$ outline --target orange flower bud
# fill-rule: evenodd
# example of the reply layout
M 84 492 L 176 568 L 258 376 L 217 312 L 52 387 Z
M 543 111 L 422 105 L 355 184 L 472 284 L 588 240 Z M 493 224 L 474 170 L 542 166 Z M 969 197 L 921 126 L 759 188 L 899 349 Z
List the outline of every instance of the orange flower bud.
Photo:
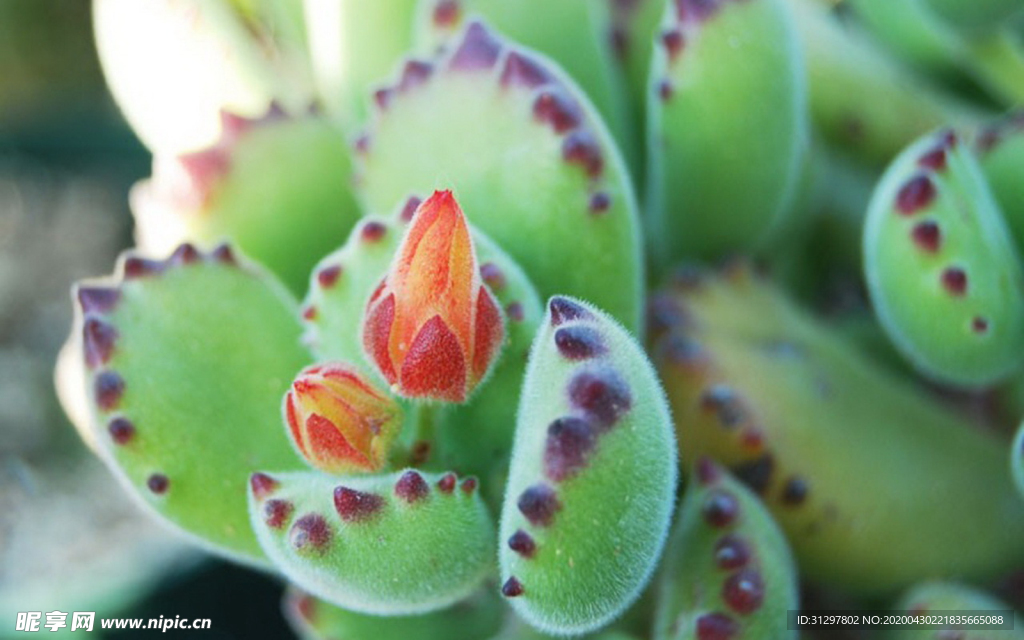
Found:
M 466 219 L 450 191 L 437 191 L 417 209 L 389 271 L 369 301 L 363 323 L 363 343 L 368 356 L 398 394 L 407 397 L 459 402 L 465 401 L 496 360 L 505 336 L 504 320 L 493 296 L 483 283 Z
M 306 368 L 294 381 L 284 400 L 284 411 L 290 435 L 297 448 L 311 465 L 331 473 L 367 472 L 379 470 L 385 464 L 390 444 L 397 433 L 402 421 L 402 412 L 396 401 L 385 393 L 377 389 L 353 368 L 344 364 L 333 363 Z

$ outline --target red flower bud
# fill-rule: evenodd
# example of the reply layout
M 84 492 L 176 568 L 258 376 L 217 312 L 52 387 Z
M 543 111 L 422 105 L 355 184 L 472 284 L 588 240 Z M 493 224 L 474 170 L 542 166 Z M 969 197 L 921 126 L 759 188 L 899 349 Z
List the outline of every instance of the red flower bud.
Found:
M 493 296 L 483 283 L 466 219 L 450 191 L 438 191 L 418 207 L 389 271 L 369 301 L 363 323 L 363 345 L 369 357 L 397 394 L 407 397 L 459 402 L 466 400 L 497 359 L 505 335 L 504 320 Z
M 390 444 L 397 433 L 402 421 L 401 409 L 395 400 L 376 388 L 353 368 L 344 364 L 332 363 L 306 368 L 294 381 L 284 400 L 284 411 L 290 434 L 297 448 L 311 465 L 331 473 L 369 472 L 379 470 L 385 464 Z

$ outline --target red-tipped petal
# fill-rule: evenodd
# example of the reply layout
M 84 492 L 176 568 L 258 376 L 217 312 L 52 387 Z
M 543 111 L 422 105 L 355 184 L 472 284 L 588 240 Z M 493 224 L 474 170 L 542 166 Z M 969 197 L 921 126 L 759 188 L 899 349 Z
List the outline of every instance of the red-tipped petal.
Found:
M 368 304 L 363 326 L 363 343 L 369 357 L 399 394 L 409 397 L 457 402 L 464 401 L 495 360 L 504 339 L 504 319 L 490 291 L 484 286 L 467 221 L 450 191 L 437 191 L 417 208 L 386 277 Z
M 427 397 L 456 402 L 463 402 L 467 396 L 466 379 L 466 362 L 461 346 L 453 333 L 439 316 L 435 316 L 424 325 L 410 347 L 401 370 L 400 386 L 404 393 L 413 397 Z
M 492 295 L 485 287 L 480 287 L 477 301 L 475 337 L 473 360 L 473 383 L 479 381 L 486 373 L 496 354 L 500 349 L 504 336 L 504 325 L 502 316 Z
M 389 350 L 389 342 L 395 314 L 395 298 L 392 293 L 370 308 L 364 321 L 363 336 L 364 348 L 381 373 L 390 384 L 395 384 L 398 377 Z
M 306 419 L 306 428 L 308 440 L 308 450 L 311 455 L 316 457 L 317 466 L 321 468 L 331 468 L 343 462 L 348 462 L 359 467 L 372 468 L 372 464 L 365 453 L 354 448 L 340 432 L 339 426 L 322 416 L 314 414 Z
M 344 364 L 333 363 L 305 369 L 295 380 L 284 401 L 284 412 L 290 435 L 302 455 L 315 467 L 333 473 L 378 471 L 386 461 L 388 449 L 401 423 L 401 411 L 393 399 L 375 388 L 356 371 Z
M 290 390 L 285 397 L 285 416 L 289 429 L 290 435 L 302 454 L 308 458 L 309 454 L 308 447 L 306 446 L 302 421 L 299 417 L 297 409 L 295 405 L 294 392 Z

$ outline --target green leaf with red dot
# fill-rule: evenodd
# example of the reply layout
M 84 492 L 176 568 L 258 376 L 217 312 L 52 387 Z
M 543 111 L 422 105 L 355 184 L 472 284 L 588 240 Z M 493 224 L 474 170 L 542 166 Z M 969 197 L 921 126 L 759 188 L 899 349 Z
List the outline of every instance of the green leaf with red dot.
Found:
M 716 259 L 730 252 L 760 250 L 796 211 L 795 202 L 810 134 L 804 72 L 795 25 L 784 0 L 685 0 L 665 3 L 662 31 L 654 41 L 648 93 L 648 203 L 650 244 L 663 266 L 683 258 Z M 760 108 L 750 109 L 750 96 L 756 96 Z
M 432 52 L 449 45 L 468 21 L 482 19 L 509 38 L 552 59 L 578 83 L 607 124 L 629 164 L 634 168 L 639 165 L 641 133 L 634 125 L 641 111 L 634 111 L 628 101 L 624 79 L 616 64 L 621 51 L 621 36 L 612 28 L 616 9 L 606 0 L 595 2 L 580 2 L 576 0 L 520 0 L 513 2 L 502 0 L 426 0 L 420 4 L 415 26 L 417 51 Z
M 353 477 L 328 476 L 317 472 L 256 473 L 250 479 L 249 506 L 252 526 L 267 556 L 297 587 L 338 606 L 358 612 L 380 615 L 408 615 L 442 609 L 472 594 L 492 570 L 494 525 L 480 497 L 476 477 L 457 478 L 454 473 L 428 474 L 407 470 L 388 475 Z
M 798 609 L 797 573 L 785 538 L 758 498 L 720 466 L 708 458 L 702 458 L 695 467 L 666 551 L 659 588 L 654 638 L 658 640 L 716 640 L 720 638 L 741 640 L 796 638 L 796 631 L 786 631 L 786 611 Z
M 356 156 L 359 189 L 370 212 L 391 212 L 412 194 L 428 194 L 437 189 L 451 189 L 473 225 L 485 233 L 521 265 L 543 296 L 562 292 L 592 301 L 635 330 L 639 325 L 642 269 L 637 207 L 623 161 L 599 117 L 580 90 L 551 61 L 502 39 L 481 23 L 470 22 L 445 51 L 429 61 L 408 61 L 393 83 L 375 93 L 376 109 Z
M 131 204 L 136 223 L 136 236 L 141 250 L 159 255 L 168 253 L 183 241 L 211 243 L 229 240 L 282 279 L 297 296 L 303 293 L 310 269 L 321 257 L 341 243 L 361 215 L 350 184 L 351 162 L 342 133 L 322 117 L 310 115 L 291 117 L 274 108 L 259 120 L 221 113 L 221 136 L 215 144 L 201 150 L 177 155 L 156 155 L 152 177 L 136 184 L 131 193 Z
M 557 296 L 549 299 L 547 315 L 536 336 L 521 396 L 514 447 L 502 515 L 500 556 L 503 593 L 528 624 L 549 633 L 566 634 L 588 632 L 609 623 L 634 601 L 648 581 L 659 558 L 673 507 L 676 478 L 676 448 L 665 398 L 649 361 L 630 335 L 602 311 L 575 299 Z
M 651 296 L 651 352 L 670 400 L 684 465 L 692 469 L 700 456 L 711 456 L 758 494 L 786 533 L 805 578 L 867 595 L 885 595 L 934 574 L 969 575 L 980 581 L 1001 575 L 1007 562 L 1024 562 L 1024 502 L 1019 499 L 1007 471 L 1007 443 L 972 424 L 914 384 L 876 362 L 833 327 L 803 311 L 763 277 L 735 263 L 716 273 L 680 269 L 668 286 Z
M 206 254 L 184 244 L 163 262 L 130 255 L 123 256 L 116 278 L 79 283 L 75 290 L 79 355 L 86 374 L 84 392 L 90 401 L 96 438 L 103 457 L 132 494 L 161 517 L 216 552 L 247 562 L 263 562 L 263 555 L 248 524 L 244 485 L 255 468 L 301 469 L 303 465 L 290 446 L 281 424 L 280 400 L 294 374 L 311 359 L 300 343 L 296 304 L 279 283 L 242 260 L 226 245 Z
M 1024 270 L 1001 211 L 968 144 L 951 131 L 943 131 L 925 137 L 906 149 L 889 167 L 872 197 L 863 237 L 865 270 L 869 292 L 880 320 L 896 347 L 924 374 L 940 381 L 965 386 L 987 386 L 1020 369 L 1024 347 Z

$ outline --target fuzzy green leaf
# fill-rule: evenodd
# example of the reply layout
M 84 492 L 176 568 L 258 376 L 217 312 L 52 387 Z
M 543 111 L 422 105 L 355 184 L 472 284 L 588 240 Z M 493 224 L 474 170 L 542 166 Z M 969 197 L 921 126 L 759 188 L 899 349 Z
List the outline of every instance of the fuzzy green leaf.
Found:
M 494 527 L 472 479 L 457 482 L 454 474 L 422 474 L 412 470 L 383 476 L 335 477 L 313 472 L 258 474 L 251 479 L 249 496 L 251 521 L 263 548 L 277 567 L 297 586 L 329 602 L 353 611 L 381 615 L 406 615 L 429 612 L 452 604 L 472 593 L 492 570 Z
M 132 495 L 160 516 L 214 551 L 245 562 L 263 562 L 263 555 L 248 524 L 244 482 L 256 468 L 303 469 L 281 425 L 280 400 L 295 373 L 310 360 L 300 343 L 295 303 L 278 283 L 249 264 L 241 264 L 225 246 L 206 256 L 185 244 L 163 263 L 128 255 L 122 258 L 116 280 L 80 283 L 75 290 L 78 304 L 75 332 L 82 336 L 82 357 L 96 438 L 103 456 Z
M 513 455 L 502 516 L 500 557 L 504 593 L 522 618 L 542 631 L 564 635 L 591 631 L 611 621 L 633 602 L 650 577 L 661 552 L 673 507 L 676 478 L 676 452 L 667 405 L 654 371 L 634 339 L 604 313 L 575 299 L 556 297 L 549 300 L 547 316 L 536 337 L 521 396 Z
M 639 326 L 642 268 L 636 203 L 623 161 L 599 117 L 580 90 L 549 60 L 504 40 L 476 21 L 468 25 L 444 52 L 430 62 L 408 61 L 394 84 L 378 91 L 378 104 L 363 142 L 365 151 L 357 156 L 359 186 L 370 212 L 387 212 L 404 203 L 410 194 L 426 195 L 437 189 L 451 188 L 472 224 L 484 232 L 521 265 L 543 296 L 563 292 L 596 303 L 635 331 Z
M 758 498 L 714 462 L 702 458 L 693 474 L 671 537 L 662 569 L 658 608 L 655 621 L 655 640 L 700 640 L 712 636 L 708 630 L 731 631 L 727 637 L 737 640 L 795 640 L 797 633 L 786 629 L 787 610 L 798 610 L 797 575 L 786 540 Z

